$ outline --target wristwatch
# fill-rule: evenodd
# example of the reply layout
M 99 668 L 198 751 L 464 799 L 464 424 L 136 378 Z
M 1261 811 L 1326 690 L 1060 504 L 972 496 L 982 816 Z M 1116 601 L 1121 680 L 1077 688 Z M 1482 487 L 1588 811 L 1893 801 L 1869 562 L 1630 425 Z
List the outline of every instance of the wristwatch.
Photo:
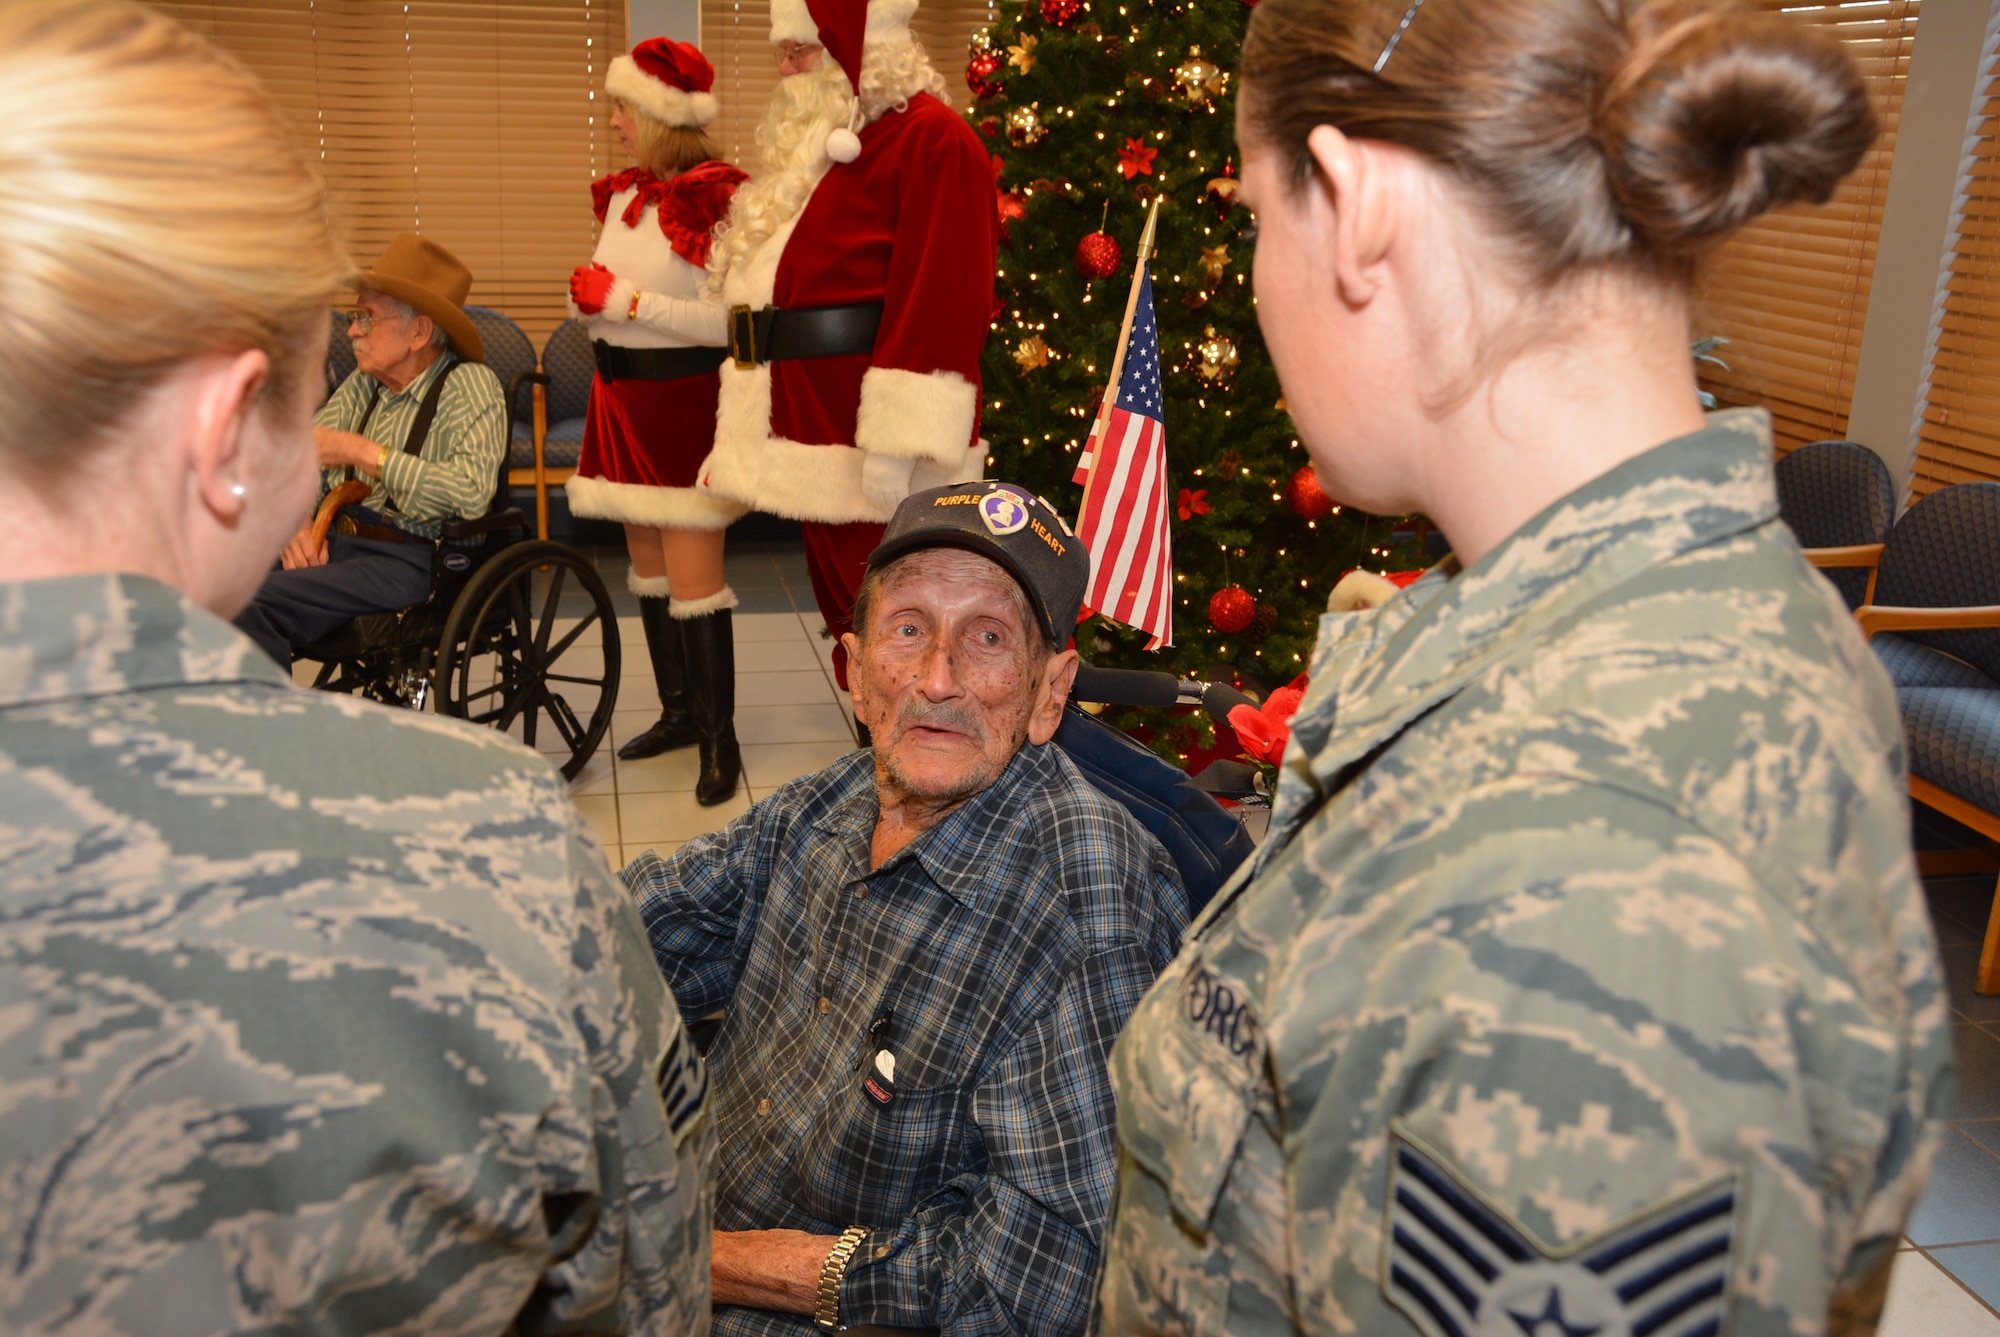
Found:
M 851 1226 L 845 1229 L 827 1256 L 822 1268 L 817 1294 L 814 1321 L 817 1326 L 828 1331 L 843 1331 L 839 1318 L 839 1287 L 849 1262 L 869 1232 L 865 1227 Z

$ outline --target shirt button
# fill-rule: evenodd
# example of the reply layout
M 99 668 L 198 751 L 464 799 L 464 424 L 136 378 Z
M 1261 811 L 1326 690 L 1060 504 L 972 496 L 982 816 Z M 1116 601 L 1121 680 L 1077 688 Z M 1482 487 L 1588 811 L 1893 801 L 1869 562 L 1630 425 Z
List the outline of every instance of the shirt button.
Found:
M 818 1001 L 817 1006 L 818 1010 L 821 1015 L 825 1015 L 829 1014 L 832 1008 L 830 1000 L 825 997 L 821 997 Z
M 756 1114 L 760 1117 L 768 1115 L 772 1108 L 772 1103 L 770 1099 L 764 1098 L 759 1101 L 756 1107 Z
M 885 1245 L 874 1248 L 873 1255 L 876 1259 L 881 1259 L 887 1257 L 890 1252 L 890 1248 Z
M 858 899 L 865 899 L 867 896 L 867 889 L 865 885 L 857 884 L 854 888 L 854 896 Z

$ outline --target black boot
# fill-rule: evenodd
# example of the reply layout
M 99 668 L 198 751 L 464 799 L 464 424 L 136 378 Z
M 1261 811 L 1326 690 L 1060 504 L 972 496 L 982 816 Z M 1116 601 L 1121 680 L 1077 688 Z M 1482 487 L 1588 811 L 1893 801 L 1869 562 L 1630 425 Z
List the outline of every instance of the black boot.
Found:
M 697 802 L 705 807 L 721 803 L 735 794 L 741 774 L 741 756 L 733 725 L 734 701 L 733 627 L 731 613 L 726 609 L 691 618 L 676 619 L 683 638 L 693 719 L 700 747 L 700 770 L 696 788 Z
M 654 725 L 619 748 L 616 755 L 622 760 L 639 760 L 694 744 L 698 738 L 689 708 L 682 638 L 669 613 L 669 597 L 641 596 L 640 616 L 662 708 L 661 717 Z

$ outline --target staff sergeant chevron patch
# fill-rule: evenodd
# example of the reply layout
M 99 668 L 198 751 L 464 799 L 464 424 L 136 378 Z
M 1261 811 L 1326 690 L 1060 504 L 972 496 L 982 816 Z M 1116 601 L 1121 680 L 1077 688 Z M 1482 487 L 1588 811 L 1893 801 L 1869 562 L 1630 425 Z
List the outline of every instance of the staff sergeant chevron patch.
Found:
M 1663 1202 L 1558 1251 L 1547 1248 L 1457 1177 L 1437 1154 L 1403 1134 L 1391 1132 L 1392 1163 L 1381 1280 L 1383 1294 L 1427 1337 L 1715 1337 L 1723 1322 L 1733 1239 L 1737 1181 L 1734 1173 Z

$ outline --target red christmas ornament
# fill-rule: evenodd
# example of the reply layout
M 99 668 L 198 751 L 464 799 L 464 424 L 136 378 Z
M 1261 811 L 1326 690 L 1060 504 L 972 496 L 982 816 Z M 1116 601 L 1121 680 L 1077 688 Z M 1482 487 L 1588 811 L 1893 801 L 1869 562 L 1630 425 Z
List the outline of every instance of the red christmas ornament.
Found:
M 968 88 L 977 99 L 983 100 L 1000 93 L 1002 85 L 992 77 L 1005 67 L 1001 56 L 992 52 L 984 52 L 973 57 L 966 68 L 965 77 Z
M 1249 627 L 1255 615 L 1256 605 L 1252 596 L 1243 588 L 1231 585 L 1217 591 L 1211 598 L 1208 608 L 1209 622 L 1214 629 L 1225 634 L 1237 634 Z
M 1117 272 L 1122 261 L 1122 251 L 1116 240 L 1106 233 L 1099 231 L 1087 235 L 1080 240 L 1075 253 L 1075 261 L 1078 271 L 1087 279 L 1108 279 Z
M 1001 124 L 998 116 L 987 116 L 982 118 L 975 124 L 979 134 L 986 139 L 996 138 L 1001 132 Z
M 1312 468 L 1308 466 L 1299 469 L 1289 479 L 1285 494 L 1288 505 L 1301 519 L 1316 520 L 1330 514 L 1335 504 L 1332 499 L 1322 488 Z
M 1058 27 L 1066 28 L 1073 22 L 1081 11 L 1081 0 L 1041 0 L 1040 11 L 1043 18 Z

